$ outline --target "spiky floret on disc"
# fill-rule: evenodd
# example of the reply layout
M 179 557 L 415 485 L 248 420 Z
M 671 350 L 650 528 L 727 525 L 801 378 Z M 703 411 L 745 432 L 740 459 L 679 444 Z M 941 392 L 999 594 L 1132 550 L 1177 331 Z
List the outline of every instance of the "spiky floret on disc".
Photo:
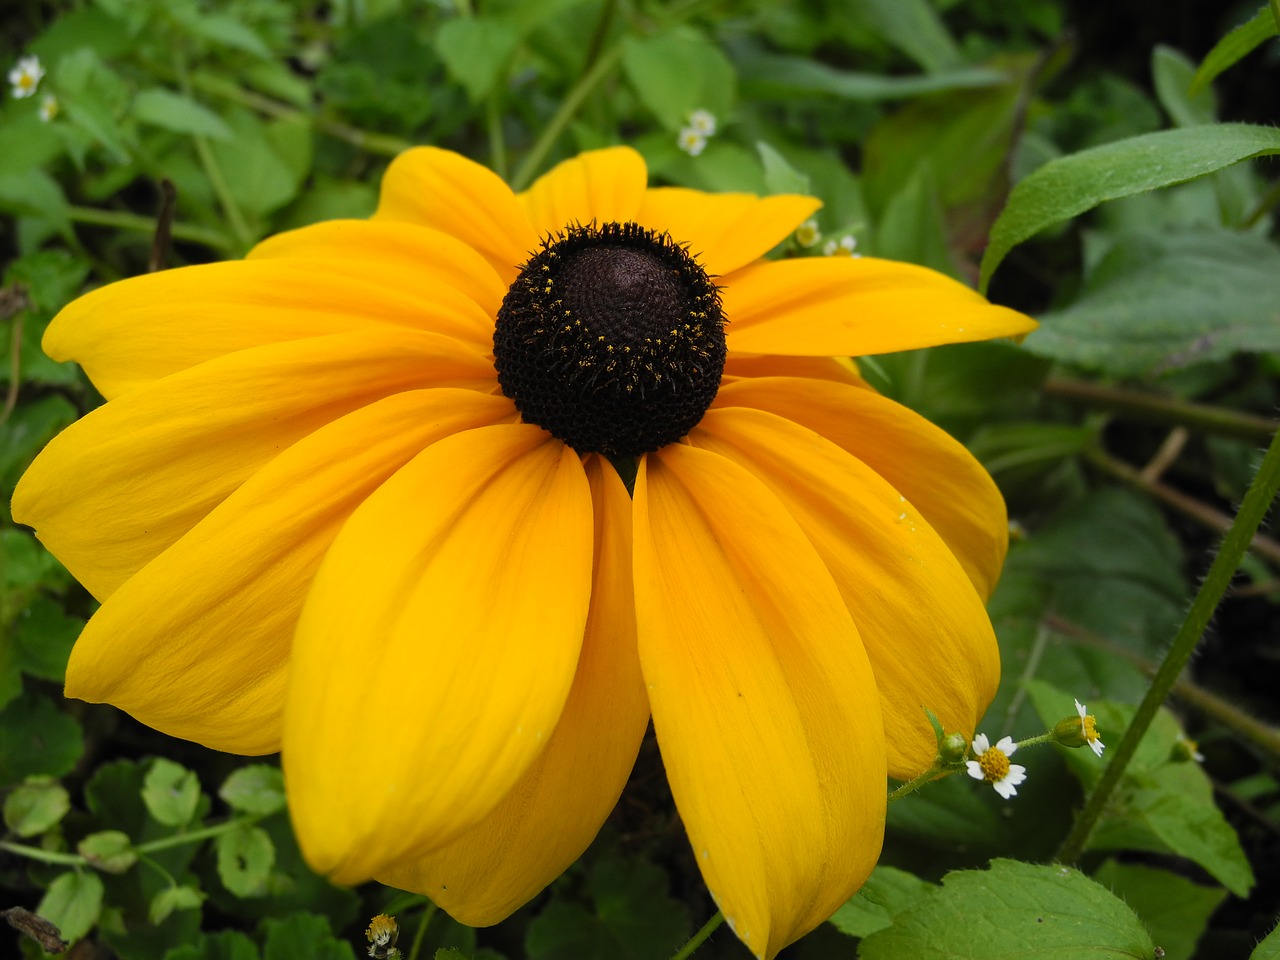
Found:
M 726 353 L 719 291 L 695 258 L 673 239 L 632 222 L 574 225 L 547 239 L 522 268 L 498 312 L 494 338 L 495 365 L 503 392 L 514 401 L 525 421 L 538 424 L 578 452 L 631 458 L 677 441 L 701 420 L 718 391 Z

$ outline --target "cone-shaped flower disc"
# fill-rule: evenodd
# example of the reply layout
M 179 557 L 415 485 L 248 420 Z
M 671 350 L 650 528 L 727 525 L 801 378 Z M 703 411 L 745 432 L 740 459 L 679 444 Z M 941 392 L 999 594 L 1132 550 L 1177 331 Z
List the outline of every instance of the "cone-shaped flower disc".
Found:
M 928 269 L 867 258 L 765 258 L 819 207 L 817 200 L 650 187 L 640 155 L 622 146 L 567 160 L 518 195 L 487 169 L 449 151 L 416 147 L 390 164 L 374 218 L 318 224 L 263 241 L 243 261 L 184 268 L 123 281 L 86 294 L 53 319 L 43 345 L 54 359 L 78 361 L 108 402 L 53 440 L 20 481 L 12 509 L 103 603 L 71 654 L 67 695 L 116 704 L 157 730 L 246 755 L 282 751 L 294 825 L 308 862 L 341 883 L 377 878 L 427 894 L 464 923 L 494 924 L 528 901 L 586 848 L 620 796 L 651 714 L 676 804 L 707 884 L 740 939 L 766 959 L 820 923 L 864 881 L 880 852 L 887 776 L 912 777 L 932 763 L 936 743 L 925 710 L 968 738 L 995 691 L 1000 665 L 983 603 L 1000 575 L 1007 535 L 1003 502 L 990 478 L 957 442 L 866 386 L 846 357 L 1026 333 L 1033 322 Z

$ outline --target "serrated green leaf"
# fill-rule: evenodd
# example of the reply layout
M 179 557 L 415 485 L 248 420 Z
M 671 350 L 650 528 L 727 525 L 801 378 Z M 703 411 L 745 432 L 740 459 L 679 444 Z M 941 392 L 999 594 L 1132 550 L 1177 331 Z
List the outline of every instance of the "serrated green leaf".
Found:
M 1119 240 L 1087 279 L 1078 299 L 1064 308 L 1041 315 L 1041 327 L 1025 338 L 1025 350 L 1117 376 L 1153 375 L 1207 361 L 1225 359 L 1238 352 L 1262 352 L 1280 349 L 1280 249 L 1263 237 L 1213 228 L 1130 235 Z
M 1213 124 L 1151 133 L 1114 142 L 1049 161 L 1015 186 L 990 233 L 990 241 L 982 259 L 980 289 L 985 290 L 992 274 L 1013 247 L 1051 225 L 1067 220 L 1104 202 L 1192 180 L 1249 158 L 1280 153 L 1280 129 L 1239 123 Z
M 628 35 L 623 42 L 623 68 L 628 81 L 640 100 L 668 130 L 679 130 L 693 110 L 706 109 L 723 122 L 732 107 L 736 85 L 736 71 L 724 53 L 701 33 L 686 25 L 643 37 Z
M 218 836 L 216 842 L 217 864 L 219 876 L 224 886 L 232 893 L 241 898 L 259 896 L 266 892 L 270 872 L 275 860 L 275 848 L 268 834 L 259 827 L 242 823 Z
M 20 837 L 31 837 L 42 833 L 57 824 L 70 809 L 70 798 L 68 792 L 53 778 L 45 776 L 28 777 L 5 797 L 3 809 L 3 819 L 9 830 Z
M 767 143 L 758 140 L 756 147 L 763 166 L 766 191 L 769 195 L 782 194 L 793 194 L 810 195 L 810 182 L 808 176 L 797 170 L 788 162 L 784 156 Z
M 286 917 L 266 920 L 263 925 L 266 933 L 262 960 L 297 960 L 302 957 L 308 960 L 355 960 L 355 954 L 350 944 L 335 938 L 327 917 L 306 913 L 295 913 Z
M 279 768 L 263 764 L 255 764 L 240 768 L 229 775 L 217 794 L 234 809 L 250 814 L 262 816 L 274 813 L 285 807 L 286 798 L 282 773 Z
M 1277 926 L 1259 943 L 1250 956 L 1249 960 L 1280 960 L 1280 926 Z
M 1216 104 L 1211 89 L 1202 89 L 1193 95 L 1190 91 L 1196 65 L 1178 51 L 1163 45 L 1158 45 L 1153 49 L 1152 64 L 1152 75 L 1158 99 L 1175 124 L 1181 128 L 1214 122 L 1216 118 Z
M 183 826 L 190 823 L 195 814 L 201 795 L 200 785 L 196 774 L 182 766 L 166 759 L 158 758 L 152 764 L 146 775 L 141 796 L 152 817 L 160 823 L 170 826 Z
M 904 99 L 931 93 L 997 86 L 1009 82 L 1009 77 L 1000 71 L 977 67 L 959 68 L 922 75 L 885 75 L 842 70 L 808 58 L 773 54 L 762 54 L 745 61 L 742 73 L 744 92 L 769 98 L 797 95 L 826 94 L 857 101 L 874 101 Z
M 77 844 L 77 851 L 89 861 L 91 865 L 100 870 L 110 873 L 124 873 L 138 861 L 130 837 L 124 832 L 117 830 L 107 830 L 88 835 Z
M 153 87 L 139 92 L 133 100 L 132 111 L 135 118 L 143 123 L 184 134 L 199 135 L 221 140 L 232 138 L 232 132 L 226 123 L 215 113 L 190 97 L 159 87 Z
M 1265 3 L 1250 20 L 1228 33 L 1207 54 L 1198 69 L 1192 82 L 1190 92 L 1194 94 L 1257 47 L 1280 33 L 1280 27 L 1270 6 Z
M 451 76 L 465 88 L 473 104 L 484 100 L 502 76 L 521 39 L 521 32 L 515 24 L 492 17 L 477 18 L 457 18 L 446 23 L 438 30 L 435 48 Z
M 69 773 L 83 752 L 83 735 L 79 724 L 70 716 L 60 710 L 47 698 L 33 693 L 28 693 L 14 700 L 0 712 L 0 728 L 6 733 L 0 740 L 0 786 L 18 783 L 29 775 L 44 774 L 56 777 Z
M 57 926 L 63 940 L 71 943 L 85 936 L 96 924 L 101 913 L 104 889 L 101 879 L 94 873 L 87 871 L 75 871 L 59 875 L 49 886 L 36 911 L 42 917 Z
M 927 897 L 937 889 L 935 885 L 894 867 L 879 865 L 873 871 L 871 876 L 858 893 L 838 909 L 828 921 L 842 932 L 855 937 L 866 937 L 878 930 L 888 927 L 900 913 Z
M 1224 889 L 1202 886 L 1176 874 L 1143 865 L 1108 861 L 1094 874 L 1094 878 L 1124 900 L 1138 915 L 1164 953 L 1165 960 L 1191 960 L 1197 941 L 1207 925 L 1210 916 L 1227 895 Z
M 898 915 L 893 925 L 871 934 L 858 946 L 861 960 L 960 960 L 973 957 L 1017 957 L 1021 960 L 1046 960 L 1068 956 L 1075 960 L 1114 960 L 1118 957 L 1151 960 L 1155 945 L 1134 912 L 1102 886 L 1067 866 L 1042 866 L 1007 860 L 994 860 L 987 871 L 954 871 L 944 878 L 942 888 Z M 962 917 L 974 921 L 981 916 L 989 922 L 959 922 Z
M 160 925 L 175 911 L 199 908 L 205 899 L 205 894 L 196 888 L 187 886 L 171 886 L 162 890 L 151 899 L 148 910 L 149 919 L 153 925 Z

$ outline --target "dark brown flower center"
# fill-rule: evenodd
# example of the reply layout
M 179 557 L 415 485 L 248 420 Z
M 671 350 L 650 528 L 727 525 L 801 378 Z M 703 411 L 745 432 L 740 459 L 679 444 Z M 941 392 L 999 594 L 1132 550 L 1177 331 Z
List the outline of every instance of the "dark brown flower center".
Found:
M 634 223 L 572 225 L 546 242 L 524 265 L 499 309 L 494 338 L 495 365 L 502 391 L 514 401 L 525 421 L 536 423 L 580 453 L 597 452 L 620 458 L 635 457 L 681 439 L 699 422 L 717 393 L 725 360 L 724 322 L 717 288 L 691 254 L 670 238 Z

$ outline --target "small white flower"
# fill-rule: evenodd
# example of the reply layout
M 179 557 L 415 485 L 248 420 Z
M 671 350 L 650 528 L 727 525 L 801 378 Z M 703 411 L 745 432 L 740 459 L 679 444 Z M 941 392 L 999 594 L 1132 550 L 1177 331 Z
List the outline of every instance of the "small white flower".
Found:
M 690 155 L 695 157 L 702 153 L 707 143 L 707 138 L 692 127 L 681 128 L 677 138 L 677 143 L 680 149 Z
M 57 115 L 59 111 L 59 105 L 56 96 L 50 93 L 46 93 L 42 99 L 38 111 L 39 119 L 43 122 L 47 123 L 53 120 Z
M 825 256 L 845 256 L 856 257 L 861 255 L 854 252 L 858 242 L 852 234 L 846 234 L 838 240 L 830 240 L 824 245 L 823 252 Z
M 687 127 L 704 137 L 709 138 L 717 132 L 717 121 L 715 117 L 710 111 L 703 109 L 696 109 L 689 113 L 687 119 Z
M 1206 757 L 1199 751 L 1197 742 L 1187 737 L 1184 733 L 1179 733 L 1174 744 L 1175 759 L 1191 760 L 1202 764 Z
M 1008 759 L 1018 748 L 1010 736 L 1003 737 L 993 748 L 985 734 L 979 733 L 972 742 L 972 748 L 977 760 L 967 761 L 967 772 L 972 778 L 990 783 L 999 795 L 1006 800 L 1018 793 L 1015 788 L 1026 780 L 1026 770 L 1024 766 L 1011 764 Z
M 1105 747 L 1098 734 L 1094 717 L 1087 715 L 1086 707 L 1075 699 L 1075 706 L 1081 721 L 1082 733 L 1088 745 L 1097 757 L 1101 757 Z
M 808 248 L 814 246 L 821 238 L 821 234 L 818 228 L 817 220 L 809 219 L 796 228 L 795 233 L 795 237 L 798 244 L 803 247 Z
M 25 98 L 33 95 L 45 73 L 38 57 L 34 56 L 21 57 L 15 66 L 9 71 L 7 78 L 12 88 L 12 96 L 16 98 Z

